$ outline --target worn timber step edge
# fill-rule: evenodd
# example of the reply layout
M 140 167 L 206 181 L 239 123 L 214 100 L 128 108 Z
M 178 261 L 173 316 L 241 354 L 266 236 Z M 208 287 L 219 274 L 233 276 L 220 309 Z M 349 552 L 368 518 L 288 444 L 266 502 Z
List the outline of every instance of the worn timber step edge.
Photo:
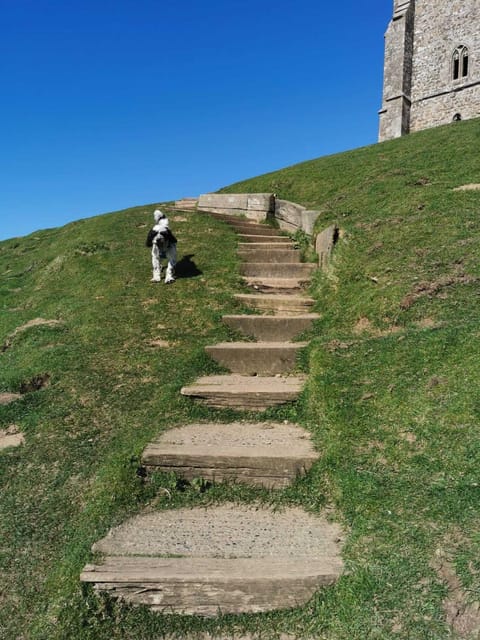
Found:
M 308 263 L 288 264 L 282 263 L 257 263 L 247 262 L 240 265 L 240 274 L 247 277 L 268 278 L 298 278 L 309 279 L 313 272 L 317 268 L 315 264 Z
M 234 373 L 245 375 L 274 375 L 288 372 L 295 368 L 299 351 L 308 345 L 304 342 L 229 342 L 205 347 L 206 353 L 221 365 Z
M 291 278 L 269 277 L 263 277 L 243 276 L 243 281 L 249 286 L 260 292 L 270 293 L 276 290 L 286 293 L 289 292 L 293 294 L 306 289 L 309 283 L 308 278 Z
M 244 242 L 257 243 L 270 243 L 274 240 L 275 243 L 280 244 L 294 244 L 290 238 L 286 236 L 270 236 L 265 234 L 261 235 L 259 234 L 243 233 L 239 233 L 238 236 L 240 240 Z
M 305 331 L 311 328 L 313 321 L 319 319 L 321 315 L 314 313 L 305 313 L 293 316 L 284 314 L 272 316 L 264 315 L 223 315 L 222 320 L 231 328 L 240 332 L 247 336 L 253 337 L 260 341 L 270 342 L 285 341 L 289 341 Z
M 292 247 L 289 247 L 285 249 L 263 249 L 255 248 L 250 250 L 246 249 L 239 249 L 237 252 L 240 258 L 245 262 L 254 263 L 295 264 L 300 263 L 300 252 Z
M 96 589 L 134 604 L 145 604 L 155 611 L 212 616 L 222 613 L 249 613 L 296 607 L 308 601 L 317 589 L 335 582 L 342 573 L 343 565 L 340 557 L 342 533 L 339 527 L 323 518 L 309 514 L 296 507 L 277 513 L 258 504 L 246 508 L 228 504 L 218 507 L 174 510 L 142 514 L 115 528 L 92 548 L 93 552 L 106 554 L 105 558 L 94 565 L 87 565 L 80 576 L 82 581 L 96 584 Z
M 271 236 L 272 238 L 281 237 L 286 237 L 279 231 L 270 227 L 266 226 L 251 224 L 244 224 L 242 225 L 236 224 L 232 226 L 235 231 L 240 234 L 244 234 L 264 236 Z
M 277 293 L 266 293 L 262 294 L 258 293 L 250 294 L 234 294 L 234 298 L 243 304 L 260 310 L 269 311 L 285 314 L 292 314 L 303 313 L 312 308 L 315 302 L 313 298 L 300 295 L 289 295 Z
M 312 444 L 309 433 L 296 425 L 286 424 L 237 422 L 229 424 L 194 424 L 168 430 L 147 446 L 142 455 L 142 464 L 149 469 L 155 469 L 164 472 L 173 472 L 178 476 L 187 480 L 200 478 L 213 482 L 221 482 L 227 480 L 275 489 L 287 487 L 299 476 L 304 474 L 319 457 Z
M 244 376 L 237 374 L 219 375 L 202 377 L 192 384 L 181 389 L 181 394 L 201 401 L 209 406 L 220 408 L 229 407 L 244 410 L 261 411 L 270 407 L 291 402 L 297 399 L 304 385 L 306 379 L 306 375 L 299 375 L 283 377 L 277 376 Z
M 259 241 L 243 241 L 237 243 L 237 248 L 239 252 L 245 251 L 264 250 L 287 250 L 294 251 L 298 250 L 298 246 L 292 242 L 287 242 L 283 241 L 281 242 L 265 240 Z

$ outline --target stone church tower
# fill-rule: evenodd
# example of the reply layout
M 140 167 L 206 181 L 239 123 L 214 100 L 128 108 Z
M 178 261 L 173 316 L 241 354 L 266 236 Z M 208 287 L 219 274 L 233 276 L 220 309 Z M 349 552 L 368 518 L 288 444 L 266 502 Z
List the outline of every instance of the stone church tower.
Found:
M 380 141 L 398 137 L 408 133 L 448 123 L 457 120 L 474 118 L 480 116 L 480 0 L 394 0 L 394 12 L 385 37 L 385 54 L 383 104 L 380 113 Z

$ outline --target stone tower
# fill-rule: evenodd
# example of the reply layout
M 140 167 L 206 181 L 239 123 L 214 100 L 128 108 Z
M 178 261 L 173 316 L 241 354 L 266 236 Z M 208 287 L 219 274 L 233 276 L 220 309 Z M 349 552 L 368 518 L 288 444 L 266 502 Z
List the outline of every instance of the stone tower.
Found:
M 379 140 L 383 141 L 416 131 L 463 119 L 468 119 L 480 116 L 480 0 L 394 0 L 393 16 L 385 36 L 385 54 L 383 104 L 380 113 L 380 127 Z

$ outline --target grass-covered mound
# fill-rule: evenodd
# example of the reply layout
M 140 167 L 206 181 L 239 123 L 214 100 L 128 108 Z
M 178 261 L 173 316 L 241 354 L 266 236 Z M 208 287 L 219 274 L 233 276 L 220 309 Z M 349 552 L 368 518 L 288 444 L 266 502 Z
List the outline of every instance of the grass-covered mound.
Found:
M 184 277 L 171 286 L 150 284 L 149 254 L 143 245 L 153 206 L 111 214 L 0 243 L 0 391 L 23 392 L 22 400 L 0 408 L 0 429 L 16 424 L 26 435 L 25 446 L 0 452 L 0 638 L 57 639 L 163 638 L 169 632 L 183 639 L 188 631 L 223 630 L 225 637 L 235 629 L 337 640 L 402 638 L 439 640 L 451 637 L 444 608 L 448 600 L 452 614 L 477 598 L 480 585 L 480 490 L 478 277 L 480 192 L 456 192 L 452 187 L 480 181 L 478 153 L 480 121 L 470 121 L 300 165 L 232 186 L 230 192 L 266 191 L 323 211 L 319 228 L 336 222 L 343 231 L 329 273 L 317 275 L 311 289 L 323 318 L 317 325 L 308 355 L 310 376 L 304 398 L 294 407 L 271 412 L 271 417 L 294 419 L 312 431 L 322 459 L 305 478 L 281 494 L 233 486 L 205 490 L 201 484 L 180 488 L 170 476 L 143 477 L 138 467 L 141 450 L 162 429 L 196 420 L 230 420 L 234 414 L 203 408 L 180 396 L 180 386 L 216 368 L 203 353 L 203 346 L 234 337 L 221 322 L 221 314 L 236 311 L 231 293 L 240 289 L 234 235 L 219 221 L 194 213 L 171 216 L 179 247 Z M 144 508 L 159 509 L 229 500 L 295 503 L 315 512 L 327 506 L 346 529 L 345 558 L 349 573 L 302 609 L 291 612 L 208 621 L 161 616 L 101 599 L 79 583 L 79 571 L 91 557 L 89 547 L 113 525 Z M 57 323 L 27 323 L 39 318 Z

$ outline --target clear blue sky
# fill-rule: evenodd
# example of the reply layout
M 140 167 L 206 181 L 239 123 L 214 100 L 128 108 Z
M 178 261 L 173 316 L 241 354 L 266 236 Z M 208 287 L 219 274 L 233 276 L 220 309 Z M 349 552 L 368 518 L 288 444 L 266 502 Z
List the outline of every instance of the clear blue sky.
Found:
M 108 211 L 212 191 L 236 181 L 310 159 L 376 142 L 382 86 L 384 33 L 392 13 L 392 0 L 353 1 L 296 0 L 0 0 L 0 62 L 1 82 L 0 123 L 0 240 Z

